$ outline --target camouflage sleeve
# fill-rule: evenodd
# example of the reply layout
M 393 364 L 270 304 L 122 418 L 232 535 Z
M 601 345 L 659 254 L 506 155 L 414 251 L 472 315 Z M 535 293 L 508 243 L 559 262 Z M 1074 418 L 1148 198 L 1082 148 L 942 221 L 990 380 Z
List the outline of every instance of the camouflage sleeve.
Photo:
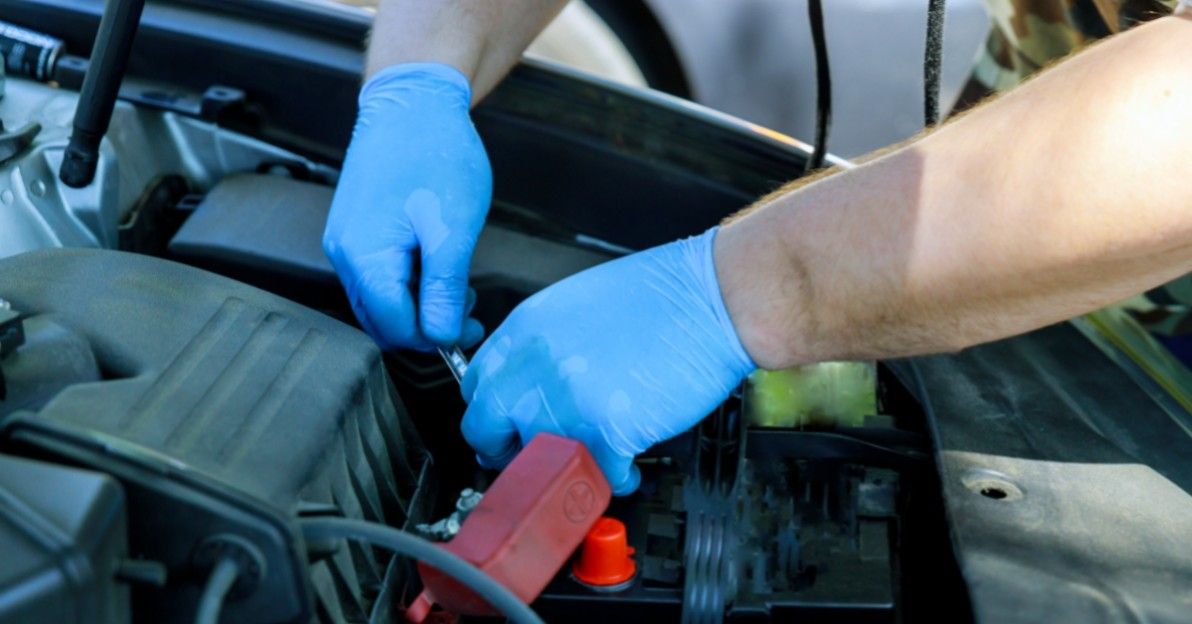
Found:
M 984 48 L 980 52 L 971 77 L 952 112 L 959 112 L 990 94 L 1010 89 L 1040 69 L 1098 39 L 1127 29 L 1141 22 L 1176 12 L 1192 14 L 1192 0 L 985 0 L 992 21 L 991 30 Z M 1160 335 L 1173 336 L 1192 334 L 1192 274 L 1177 279 L 1127 301 L 1121 306 L 1150 332 Z
M 1192 4 L 1189 0 L 986 0 L 985 4 L 992 21 L 991 30 L 985 46 L 980 52 L 968 85 L 963 91 L 958 107 L 963 108 L 990 93 L 1004 91 L 1020 83 L 1036 71 L 1097 39 L 1126 29 L 1140 22 L 1169 14 L 1178 3 Z

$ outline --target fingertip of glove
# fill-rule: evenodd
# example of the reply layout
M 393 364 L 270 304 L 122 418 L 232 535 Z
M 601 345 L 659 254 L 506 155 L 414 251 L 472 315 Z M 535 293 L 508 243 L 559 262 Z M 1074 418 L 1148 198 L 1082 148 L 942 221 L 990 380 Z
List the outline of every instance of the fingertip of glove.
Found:
M 406 290 L 395 293 L 383 293 L 371 292 L 358 297 L 351 293 L 349 295 L 353 310 L 361 324 L 362 329 L 384 350 L 408 349 L 422 351 L 431 351 L 435 345 L 422 334 L 413 319 L 412 309 L 414 305 L 412 297 Z
M 321 241 L 321 244 L 324 254 L 333 265 L 336 263 L 339 249 L 338 232 L 333 232 L 332 225 L 328 224 L 325 228 Z
M 485 332 L 483 325 L 477 320 L 473 318 L 469 318 L 464 321 L 458 344 L 462 348 L 467 349 L 473 347 L 483 339 Z
M 426 319 L 421 324 L 422 334 L 430 341 L 438 345 L 447 347 L 461 343 L 463 335 L 463 325 L 459 320 Z
M 420 295 L 418 303 L 420 326 L 423 335 L 433 342 L 446 346 L 458 344 L 466 327 L 464 316 L 467 306 L 467 282 L 457 283 L 453 281 L 432 279 L 424 276 L 420 288 Z
M 626 496 L 632 494 L 639 488 L 641 481 L 641 475 L 640 470 L 636 465 L 631 463 L 627 471 L 623 480 L 618 484 L 610 484 L 614 496 Z
M 490 456 L 479 453 L 476 454 L 476 460 L 481 467 L 488 470 L 503 470 L 514 458 L 520 450 L 519 445 L 512 445 L 509 450 L 502 454 L 497 456 Z
M 477 372 L 475 368 L 475 358 L 473 358 L 460 382 L 460 389 L 463 400 L 467 403 L 471 403 L 478 383 Z

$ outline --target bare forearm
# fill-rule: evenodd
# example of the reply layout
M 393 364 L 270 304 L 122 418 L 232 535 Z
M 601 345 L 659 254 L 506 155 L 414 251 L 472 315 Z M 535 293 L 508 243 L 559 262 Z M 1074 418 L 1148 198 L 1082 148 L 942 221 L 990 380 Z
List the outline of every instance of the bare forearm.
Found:
M 561 9 L 566 0 L 381 0 L 369 47 L 366 75 L 370 76 L 385 67 L 403 62 L 439 62 L 458 68 L 471 82 L 474 102 L 480 100 L 492 89 L 519 58 L 527 46 Z
M 1117 37 L 1044 73 L 1032 82 L 924 138 L 848 172 L 837 174 L 778 198 L 725 226 L 716 240 L 717 267 L 728 309 L 747 349 L 759 365 L 770 368 L 830 359 L 902 356 L 950 350 L 1023 332 L 1103 306 L 1192 270 L 1192 123 L 1192 67 L 1183 58 L 1192 41 L 1192 19 L 1165 18 Z

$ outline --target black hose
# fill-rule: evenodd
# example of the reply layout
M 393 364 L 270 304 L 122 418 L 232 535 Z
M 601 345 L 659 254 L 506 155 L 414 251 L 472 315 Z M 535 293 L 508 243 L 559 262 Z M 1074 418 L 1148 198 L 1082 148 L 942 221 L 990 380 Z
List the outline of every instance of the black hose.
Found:
M 815 56 L 816 74 L 816 126 L 813 150 L 805 165 L 804 174 L 822 167 L 825 161 L 828 135 L 832 117 L 831 78 L 822 5 L 821 0 L 808 0 L 808 13 Z
M 940 116 L 940 91 L 942 64 L 943 32 L 945 17 L 945 0 L 929 0 L 924 63 L 924 97 L 925 125 L 929 127 L 938 123 Z
M 212 570 L 199 602 L 197 613 L 195 619 L 195 624 L 217 624 L 225 597 L 235 583 L 239 573 L 239 566 L 232 558 L 224 558 L 219 560 Z
M 399 554 L 424 562 L 458 581 L 483 599 L 510 621 L 520 624 L 544 624 L 537 614 L 508 589 L 471 564 L 452 553 L 416 536 L 388 526 L 362 521 L 329 517 L 318 517 L 299 520 L 305 541 L 311 542 L 339 539 L 350 539 L 362 541 L 391 550 Z

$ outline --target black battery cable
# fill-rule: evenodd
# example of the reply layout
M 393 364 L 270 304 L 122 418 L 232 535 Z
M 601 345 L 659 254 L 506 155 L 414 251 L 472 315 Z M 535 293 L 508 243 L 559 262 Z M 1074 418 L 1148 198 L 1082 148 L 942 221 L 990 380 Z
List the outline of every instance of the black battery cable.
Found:
M 398 554 L 424 562 L 458 581 L 483 599 L 503 616 L 516 624 L 544 624 L 538 615 L 507 588 L 485 573 L 456 555 L 412 534 L 382 524 L 336 517 L 312 517 L 301 519 L 299 523 L 304 539 L 309 543 L 340 539 L 356 540 L 391 550 Z

